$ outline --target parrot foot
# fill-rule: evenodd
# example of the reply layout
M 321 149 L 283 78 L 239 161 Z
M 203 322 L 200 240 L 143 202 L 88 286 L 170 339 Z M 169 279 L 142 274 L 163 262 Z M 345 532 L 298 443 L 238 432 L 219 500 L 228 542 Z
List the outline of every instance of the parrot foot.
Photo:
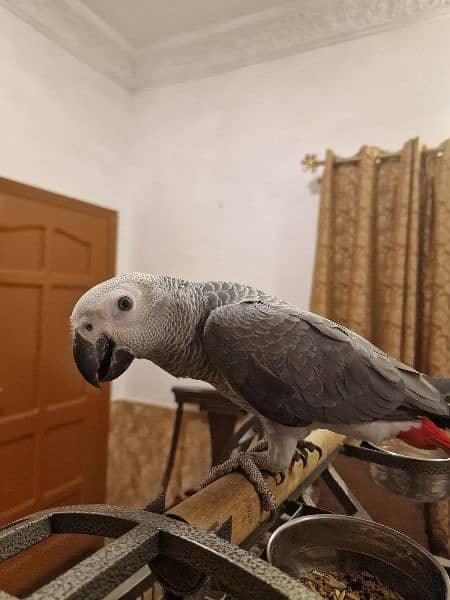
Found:
M 250 448 L 250 451 L 253 452 L 260 452 L 267 451 L 268 449 L 268 440 L 264 438 L 265 439 L 260 440 L 254 447 Z
M 264 439 L 260 440 L 255 446 L 250 449 L 251 452 L 263 452 L 268 450 L 268 446 L 269 446 L 268 440 L 264 438 Z M 279 485 L 285 481 L 286 475 L 284 471 L 282 471 L 274 474 L 274 477 L 276 485 Z
M 319 456 L 319 460 L 322 456 L 322 449 L 314 443 L 304 440 L 300 440 L 297 445 L 293 458 L 293 462 L 295 463 L 301 460 L 303 464 L 303 467 L 306 467 L 308 460 L 308 451 L 312 453 L 312 452 L 316 451 Z
M 267 456 L 260 451 L 241 452 L 234 457 L 213 468 L 209 476 L 201 485 L 201 489 L 225 475 L 237 470 L 242 471 L 253 485 L 260 498 L 263 509 L 272 513 L 276 510 L 276 501 L 263 476 L 260 470 L 265 468 Z

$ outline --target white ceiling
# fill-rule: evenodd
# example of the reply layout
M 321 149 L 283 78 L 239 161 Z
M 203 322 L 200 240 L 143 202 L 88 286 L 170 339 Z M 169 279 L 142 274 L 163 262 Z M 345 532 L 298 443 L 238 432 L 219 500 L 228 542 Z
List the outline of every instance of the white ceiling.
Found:
M 130 91 L 196 79 L 263 62 L 387 30 L 392 30 L 418 21 L 450 16 L 450 0 L 0 0 L 0 6 L 7 9 L 96 70 Z
M 231 20 L 259 12 L 285 4 L 287 0 L 83 0 L 84 4 L 118 33 L 127 41 L 134 46 L 139 47 L 162 40 L 175 35 L 194 32 L 207 27 L 222 24 Z

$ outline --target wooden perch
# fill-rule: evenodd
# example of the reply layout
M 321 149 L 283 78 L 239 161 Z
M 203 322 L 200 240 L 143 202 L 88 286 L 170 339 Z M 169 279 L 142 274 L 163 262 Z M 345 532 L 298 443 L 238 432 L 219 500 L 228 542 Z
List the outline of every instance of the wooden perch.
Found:
M 237 545 L 248 537 L 259 524 L 267 518 L 268 513 L 262 510 L 258 496 L 253 486 L 244 475 L 237 472 L 225 476 L 214 482 L 204 489 L 187 498 L 168 512 L 169 515 L 180 518 L 191 525 L 196 526 L 204 530 L 210 530 L 222 523 L 232 515 L 232 528 L 231 541 Z M 319 463 L 327 460 L 344 440 L 343 436 L 324 430 L 317 430 L 312 432 L 308 439 L 320 447 L 323 453 L 319 462 L 317 451 L 309 454 L 308 463 L 304 468 L 301 461 L 294 465 L 286 477 L 283 483 L 277 485 L 273 476 L 267 475 L 266 480 L 279 505 L 286 500 L 298 487 L 316 468 Z

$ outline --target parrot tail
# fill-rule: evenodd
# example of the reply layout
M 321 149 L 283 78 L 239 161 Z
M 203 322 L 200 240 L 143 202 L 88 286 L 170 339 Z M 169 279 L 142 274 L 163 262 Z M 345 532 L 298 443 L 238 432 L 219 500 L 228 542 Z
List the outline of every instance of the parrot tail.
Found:
M 421 427 L 414 427 L 406 431 L 399 433 L 397 437 L 411 446 L 421 449 L 433 449 L 440 448 L 447 452 L 450 456 L 450 436 L 436 425 L 427 417 L 421 417 Z

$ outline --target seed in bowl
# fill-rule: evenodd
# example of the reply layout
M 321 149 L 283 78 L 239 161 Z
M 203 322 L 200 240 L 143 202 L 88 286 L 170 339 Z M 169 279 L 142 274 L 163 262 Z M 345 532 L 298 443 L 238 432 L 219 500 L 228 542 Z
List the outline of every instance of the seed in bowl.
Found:
M 324 598 L 328 600 L 407 600 L 381 582 L 377 577 L 365 571 L 357 574 L 343 573 L 335 571 L 323 571 L 312 570 L 306 575 L 298 578 L 305 587 L 317 592 Z

